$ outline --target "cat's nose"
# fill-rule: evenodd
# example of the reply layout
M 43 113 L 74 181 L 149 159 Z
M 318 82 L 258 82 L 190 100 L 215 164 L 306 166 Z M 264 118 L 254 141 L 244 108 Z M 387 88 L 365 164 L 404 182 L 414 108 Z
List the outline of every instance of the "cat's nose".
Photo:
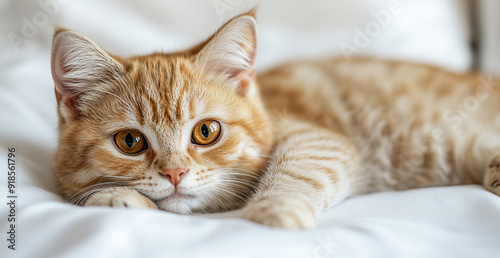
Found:
M 172 185 L 176 186 L 180 183 L 182 175 L 188 172 L 189 171 L 184 168 L 176 168 L 172 169 L 166 169 L 159 173 L 169 179 L 172 184 Z

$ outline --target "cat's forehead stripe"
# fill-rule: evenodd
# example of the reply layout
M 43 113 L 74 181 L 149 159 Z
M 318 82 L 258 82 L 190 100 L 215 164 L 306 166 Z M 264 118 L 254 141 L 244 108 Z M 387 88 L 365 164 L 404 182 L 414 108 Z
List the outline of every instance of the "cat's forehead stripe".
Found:
M 166 62 L 160 63 L 156 62 L 152 62 L 147 64 L 141 64 L 141 71 L 140 76 L 142 77 L 140 87 L 144 89 L 144 94 L 140 97 L 147 98 L 147 101 L 142 100 L 143 109 L 147 109 L 151 111 L 148 118 L 155 123 L 169 122 L 170 123 L 192 116 L 191 110 L 187 108 L 189 101 L 187 93 L 189 91 L 188 86 L 192 78 L 186 75 L 182 65 L 178 62 Z

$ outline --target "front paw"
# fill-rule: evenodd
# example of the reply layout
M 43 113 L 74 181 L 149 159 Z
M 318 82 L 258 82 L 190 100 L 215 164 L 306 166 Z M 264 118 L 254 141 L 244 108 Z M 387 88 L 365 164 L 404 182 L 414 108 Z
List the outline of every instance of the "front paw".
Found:
M 315 225 L 315 213 L 313 207 L 305 201 L 301 200 L 284 198 L 280 197 L 281 198 L 268 198 L 260 200 L 256 202 L 250 203 L 244 209 L 243 214 L 243 218 L 266 226 L 289 229 L 304 229 L 313 228 Z
M 122 187 L 118 188 L 114 188 L 103 190 L 93 194 L 89 197 L 85 203 L 85 206 L 106 206 L 118 208 L 144 208 L 157 209 L 156 204 L 135 190 L 129 188 Z

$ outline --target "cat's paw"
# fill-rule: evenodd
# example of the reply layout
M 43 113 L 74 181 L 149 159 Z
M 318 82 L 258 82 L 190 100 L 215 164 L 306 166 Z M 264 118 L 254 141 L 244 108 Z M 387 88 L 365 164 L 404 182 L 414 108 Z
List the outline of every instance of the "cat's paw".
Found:
M 157 205 L 149 199 L 136 191 L 132 189 L 123 187 L 113 188 L 97 192 L 93 194 L 89 197 L 85 203 L 85 206 L 106 206 L 120 208 L 144 208 L 157 209 Z
M 492 158 L 486 171 L 483 184 L 486 189 L 495 194 L 499 196 L 500 196 L 500 153 Z
M 266 226 L 290 229 L 306 229 L 314 227 L 316 219 L 314 209 L 306 201 L 282 198 L 267 198 L 256 202 L 250 203 L 243 211 L 243 218 Z

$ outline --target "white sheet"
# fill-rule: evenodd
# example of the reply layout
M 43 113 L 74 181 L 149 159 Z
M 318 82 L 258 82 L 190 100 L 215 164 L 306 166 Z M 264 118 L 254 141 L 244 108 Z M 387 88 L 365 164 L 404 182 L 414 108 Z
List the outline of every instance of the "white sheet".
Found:
M 39 21 L 36 33 L 16 50 L 7 37 L 11 32 L 21 35 L 25 19 L 32 20 L 46 10 L 32 0 L 0 1 L 0 89 L 0 163 L 3 171 L 0 177 L 0 257 L 497 257 L 500 252 L 500 199 L 478 186 L 459 186 L 381 193 L 353 198 L 321 214 L 318 229 L 303 231 L 287 231 L 262 227 L 237 218 L 239 212 L 199 216 L 182 216 L 159 211 L 80 207 L 65 204 L 58 194 L 51 170 L 51 162 L 57 141 L 57 118 L 49 63 L 52 22 L 83 31 L 114 54 L 138 54 L 160 49 L 169 50 L 188 46 L 208 35 L 232 13 L 224 13 L 222 20 L 212 6 L 218 1 L 166 1 L 153 5 L 153 1 L 65 1 L 46 24 Z M 260 3 L 260 48 L 259 65 L 264 68 L 291 59 L 338 53 L 338 43 L 352 41 L 353 29 L 371 20 L 370 11 L 384 9 L 388 1 L 351 1 L 349 5 L 338 2 L 308 1 L 307 5 L 297 0 Z M 465 22 L 459 5 L 452 1 L 423 0 L 416 2 L 400 1 L 408 8 L 368 46 L 361 53 L 373 53 L 407 59 L 421 60 L 459 70 L 470 67 L 470 52 L 467 45 L 468 29 L 457 25 Z M 8 147 L 16 147 L 17 197 L 16 252 L 7 248 L 8 216 L 6 163 Z M 254 4 L 239 4 L 230 12 L 235 13 Z
M 42 191 L 35 193 L 48 199 L 40 200 L 19 210 L 20 218 L 19 246 L 17 251 L 11 253 L 2 248 L 2 253 L 19 255 L 1 257 L 420 257 L 498 257 L 498 249 L 500 226 L 498 222 L 500 207 L 497 197 L 477 186 L 458 186 L 454 187 L 423 189 L 395 193 L 389 192 L 357 197 L 343 203 L 321 216 L 318 229 L 305 231 L 287 231 L 263 227 L 238 219 L 212 219 L 177 215 L 159 211 L 139 210 L 112 210 L 108 208 L 86 208 L 74 207 L 53 200 L 54 196 L 50 193 Z M 22 196 L 28 195 L 25 188 Z

